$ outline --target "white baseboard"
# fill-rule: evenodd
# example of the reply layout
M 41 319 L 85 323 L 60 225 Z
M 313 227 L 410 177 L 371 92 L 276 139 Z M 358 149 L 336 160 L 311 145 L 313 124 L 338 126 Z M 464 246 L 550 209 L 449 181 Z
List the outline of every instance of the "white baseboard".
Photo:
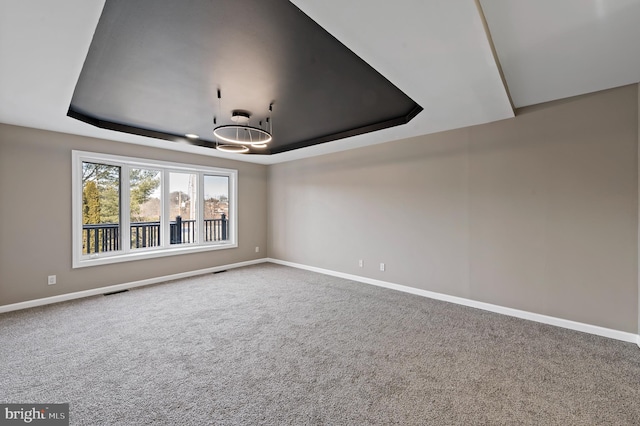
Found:
M 93 289 L 33 300 L 0 306 L 0 313 L 8 312 L 40 306 L 72 300 L 92 296 L 139 287 L 184 278 L 200 275 L 267 262 L 266 258 L 253 260 L 191 271 L 131 282 Z
M 414 288 L 406 286 L 369 278 L 325 269 L 271 258 L 266 261 L 273 263 L 311 271 L 346 279 L 391 289 L 457 304 L 515 317 L 583 332 L 636 344 L 640 347 L 640 335 L 583 323 L 501 306 L 450 295 Z
M 0 306 L 0 313 L 8 312 L 61 302 L 144 286 L 189 277 L 268 262 L 310 271 L 386 288 L 457 304 L 560 327 L 637 344 L 640 348 L 640 335 L 602 327 L 544 315 L 473 300 L 415 288 L 374 279 L 291 262 L 270 258 L 263 258 L 254 260 L 191 271 L 93 289 Z

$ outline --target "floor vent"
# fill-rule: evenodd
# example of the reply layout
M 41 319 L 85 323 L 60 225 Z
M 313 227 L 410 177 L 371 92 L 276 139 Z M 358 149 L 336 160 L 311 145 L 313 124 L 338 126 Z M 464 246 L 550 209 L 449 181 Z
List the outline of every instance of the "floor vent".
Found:
M 126 292 L 130 291 L 127 289 L 123 289 L 125 290 L 121 290 L 107 293 L 102 294 L 105 296 L 108 296 L 117 294 Z

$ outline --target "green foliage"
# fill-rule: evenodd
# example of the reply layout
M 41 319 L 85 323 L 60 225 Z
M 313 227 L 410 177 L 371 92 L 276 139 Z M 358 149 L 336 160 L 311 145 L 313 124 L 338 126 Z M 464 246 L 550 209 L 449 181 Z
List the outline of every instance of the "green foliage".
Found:
M 119 223 L 120 186 L 120 167 L 111 165 L 83 162 L 83 223 L 88 224 L 111 223 Z
M 151 170 L 131 169 L 130 174 L 131 202 L 139 205 L 148 201 L 151 195 L 158 187 L 160 183 L 160 172 Z
M 120 167 L 110 165 L 93 163 L 83 162 L 83 179 L 82 177 L 83 184 L 91 180 L 95 181 L 98 185 L 113 184 L 119 185 L 120 173 Z
M 120 223 L 120 180 L 121 168 L 117 166 L 83 162 L 83 224 Z M 150 199 L 150 195 L 160 186 L 160 172 L 151 170 L 137 169 L 131 169 L 129 177 L 130 183 L 131 220 L 145 220 L 140 217 L 140 206 Z
M 120 215 L 120 205 L 119 186 L 112 185 L 101 190 L 100 195 L 100 202 L 101 206 L 100 213 L 100 223 L 119 223 Z
M 95 181 L 89 181 L 84 185 L 83 192 L 83 224 L 93 224 L 100 223 L 100 201 L 99 192 Z
M 129 178 L 130 184 L 130 212 L 132 221 L 143 221 L 147 219 L 140 214 L 141 210 L 141 205 L 147 202 L 153 193 L 160 185 L 160 172 L 158 171 L 139 169 L 131 169 Z

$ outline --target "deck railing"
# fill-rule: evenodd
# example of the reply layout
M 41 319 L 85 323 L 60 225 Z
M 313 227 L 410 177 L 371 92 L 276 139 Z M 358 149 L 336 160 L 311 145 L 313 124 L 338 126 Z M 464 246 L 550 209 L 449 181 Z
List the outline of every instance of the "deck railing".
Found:
M 83 225 L 83 253 L 87 254 L 120 250 L 120 224 L 104 223 L 106 224 L 89 224 Z M 143 248 L 160 246 L 160 230 L 161 224 L 158 220 L 153 222 L 130 222 L 131 248 Z M 196 220 L 184 220 L 178 215 L 175 221 L 170 221 L 169 238 L 171 244 L 188 244 L 196 241 Z M 204 242 L 219 241 L 224 241 L 228 239 L 228 232 L 229 222 L 225 214 L 222 214 L 220 219 L 204 219 Z

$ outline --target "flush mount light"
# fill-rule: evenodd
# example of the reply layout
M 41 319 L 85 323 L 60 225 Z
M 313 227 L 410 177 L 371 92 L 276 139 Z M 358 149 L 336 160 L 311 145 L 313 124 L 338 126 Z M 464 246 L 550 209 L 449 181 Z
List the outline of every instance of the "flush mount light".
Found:
M 199 135 L 191 133 L 189 133 L 185 134 L 186 137 L 190 139 L 198 139 L 199 137 Z
M 269 104 L 269 114 L 265 118 L 266 125 L 264 129 L 262 125 L 262 120 L 259 121 L 259 127 L 250 125 L 251 113 L 244 110 L 236 110 L 232 111 L 231 120 L 232 124 L 222 124 L 214 127 L 213 132 L 216 139 L 216 148 L 222 151 L 228 152 L 245 153 L 251 150 L 249 147 L 262 148 L 266 148 L 268 143 L 272 141 L 272 124 L 271 120 L 272 104 Z M 218 89 L 219 112 L 222 112 L 221 103 L 221 91 Z M 214 115 L 214 125 L 217 125 L 217 119 Z M 222 141 L 223 145 L 218 145 L 218 140 Z M 233 145 L 237 145 L 237 149 L 231 149 Z

